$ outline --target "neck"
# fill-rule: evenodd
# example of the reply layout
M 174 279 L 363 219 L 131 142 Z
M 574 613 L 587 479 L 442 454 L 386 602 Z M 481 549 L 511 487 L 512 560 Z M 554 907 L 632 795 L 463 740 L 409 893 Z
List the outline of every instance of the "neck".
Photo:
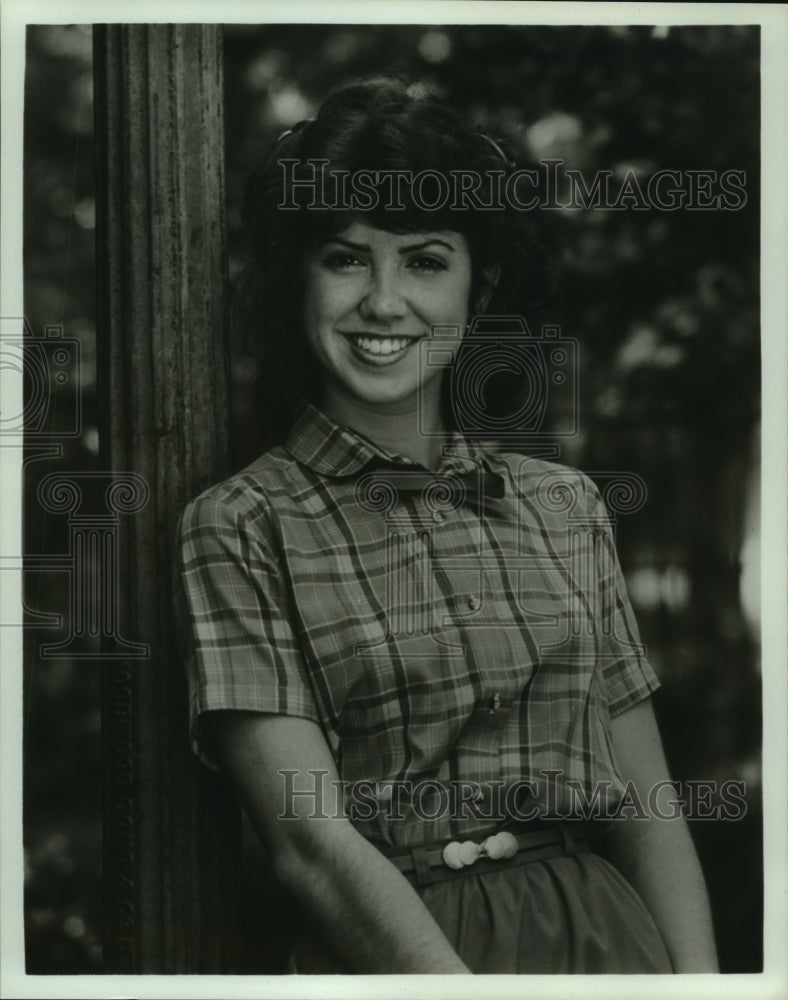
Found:
M 365 436 L 387 451 L 395 452 L 430 469 L 437 469 L 441 459 L 441 448 L 447 433 L 442 417 L 439 390 L 421 399 L 421 414 L 418 399 L 403 401 L 383 406 L 349 397 L 327 385 L 324 391 L 320 404 L 325 413 L 338 424 L 352 428 Z

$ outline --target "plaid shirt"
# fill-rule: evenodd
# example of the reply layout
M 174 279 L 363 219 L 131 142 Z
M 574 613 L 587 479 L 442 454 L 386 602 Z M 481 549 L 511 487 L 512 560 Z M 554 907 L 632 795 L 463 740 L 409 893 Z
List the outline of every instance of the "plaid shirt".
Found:
M 651 694 L 659 684 L 644 656 L 616 557 L 607 513 L 593 483 L 579 471 L 518 454 L 494 452 L 453 435 L 437 474 L 379 447 L 307 404 L 285 444 L 191 502 L 181 518 L 176 604 L 189 676 L 192 746 L 207 764 L 216 765 L 199 718 L 213 709 L 240 709 L 302 717 L 319 723 L 337 762 L 352 820 L 367 835 L 396 845 L 452 837 L 497 824 L 500 808 L 517 816 L 577 814 L 586 802 L 608 811 L 626 790 L 609 737 L 609 719 Z

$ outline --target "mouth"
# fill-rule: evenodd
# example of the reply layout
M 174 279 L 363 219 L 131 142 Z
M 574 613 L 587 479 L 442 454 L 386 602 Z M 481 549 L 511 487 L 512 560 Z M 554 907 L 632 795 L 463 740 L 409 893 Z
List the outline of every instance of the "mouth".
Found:
M 385 335 L 348 333 L 343 335 L 350 345 L 354 355 L 365 362 L 375 365 L 382 365 L 394 363 L 403 357 L 411 346 L 419 341 L 422 337 L 410 337 Z

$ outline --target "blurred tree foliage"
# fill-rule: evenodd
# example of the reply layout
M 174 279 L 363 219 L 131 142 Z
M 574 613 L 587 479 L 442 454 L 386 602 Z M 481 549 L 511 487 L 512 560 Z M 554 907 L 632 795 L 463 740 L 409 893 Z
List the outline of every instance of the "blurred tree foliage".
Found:
M 80 363 L 66 387 L 52 381 L 46 426 L 61 429 L 69 423 L 77 392 L 84 408 L 81 436 L 62 439 L 62 458 L 53 457 L 29 437 L 26 450 L 24 546 L 31 556 L 67 552 L 66 519 L 44 514 L 36 497 L 37 484 L 49 472 L 96 468 L 98 444 L 95 408 L 94 193 L 92 133 L 92 32 L 90 27 L 29 27 L 28 31 L 24 131 L 24 244 L 25 314 L 35 335 L 42 336 L 47 325 L 61 325 L 65 337 L 79 341 Z M 27 629 L 25 636 L 24 812 L 26 937 L 28 973 L 101 972 L 101 772 L 99 695 L 100 667 L 96 663 L 40 658 L 39 645 L 66 637 L 66 629 Z M 26 573 L 25 594 L 28 608 L 68 615 L 67 577 L 60 572 Z M 26 383 L 30 399 L 37 387 Z
M 745 780 L 749 814 L 737 823 L 694 823 L 693 829 L 710 885 L 724 970 L 752 971 L 761 963 L 760 703 L 753 551 L 757 549 L 757 500 L 759 388 L 759 36 L 753 27 L 552 27 L 273 25 L 225 27 L 227 170 L 231 278 L 248 254 L 239 211 L 244 180 L 280 132 L 313 113 L 331 88 L 354 76 L 394 71 L 424 81 L 526 162 L 559 158 L 591 179 L 596 171 L 611 170 L 616 185 L 630 171 L 643 182 L 658 170 L 744 171 L 748 203 L 737 210 L 554 210 L 543 213 L 544 238 L 559 278 L 550 320 L 580 344 L 579 435 L 561 447 L 561 460 L 593 472 L 634 471 L 647 483 L 648 499 L 642 510 L 617 522 L 619 550 L 649 653 L 665 685 L 655 700 L 676 779 Z M 29 29 L 25 130 L 25 261 L 27 314 L 36 332 L 57 321 L 83 344 L 81 390 L 86 408 L 85 431 L 57 462 L 33 462 L 28 475 L 27 551 L 51 552 L 64 543 L 57 525 L 45 524 L 34 498 L 38 479 L 52 468 L 91 468 L 96 454 L 92 227 L 93 213 L 89 28 Z M 31 971 L 91 971 L 100 963 L 100 797 L 96 669 L 84 663 L 41 662 L 36 644 L 57 635 L 30 630 L 26 671 L 26 841 L 28 861 L 28 954 Z M 237 466 L 254 457 L 260 439 L 253 431 L 256 361 L 239 340 L 233 359 Z M 29 603 L 42 611 L 65 608 L 56 573 L 30 581 Z M 278 943 L 269 916 L 268 945 L 256 943 L 249 969 L 276 968 Z M 250 862 L 249 928 L 262 926 L 257 882 Z

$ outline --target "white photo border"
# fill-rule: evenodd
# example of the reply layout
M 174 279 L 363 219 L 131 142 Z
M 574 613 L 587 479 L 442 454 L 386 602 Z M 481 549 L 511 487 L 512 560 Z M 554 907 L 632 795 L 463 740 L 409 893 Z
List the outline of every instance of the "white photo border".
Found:
M 763 429 L 762 434 L 762 583 L 764 743 L 764 973 L 665 977 L 631 976 L 510 976 L 440 977 L 402 976 L 305 977 L 271 976 L 33 976 L 24 972 L 22 825 L 22 632 L 2 629 L 0 688 L 2 791 L 0 834 L 0 997 L 208 997 L 360 997 L 484 997 L 616 998 L 776 998 L 788 995 L 788 732 L 786 581 L 788 577 L 788 497 L 786 486 L 788 407 L 788 336 L 786 282 L 788 272 L 788 148 L 785 125 L 785 95 L 788 91 L 788 8 L 783 4 L 558 3 L 410 0 L 323 2 L 319 0 L 230 0 L 221 6 L 207 0 L 179 0 L 165 5 L 155 0 L 129 0 L 120 6 L 104 0 L 76 2 L 5 0 L 0 11 L 0 83 L 3 162 L 0 208 L 3 226 L 0 316 L 23 316 L 22 221 L 22 148 L 25 34 L 26 24 L 210 22 L 225 23 L 581 24 L 673 25 L 756 24 L 762 28 L 762 154 L 761 263 Z M 2 512 L 0 554 L 21 555 L 21 448 L 1 448 Z M 21 579 L 5 572 L 0 575 L 0 607 L 20 608 Z M 21 412 L 21 378 L 4 380 L 2 407 Z

